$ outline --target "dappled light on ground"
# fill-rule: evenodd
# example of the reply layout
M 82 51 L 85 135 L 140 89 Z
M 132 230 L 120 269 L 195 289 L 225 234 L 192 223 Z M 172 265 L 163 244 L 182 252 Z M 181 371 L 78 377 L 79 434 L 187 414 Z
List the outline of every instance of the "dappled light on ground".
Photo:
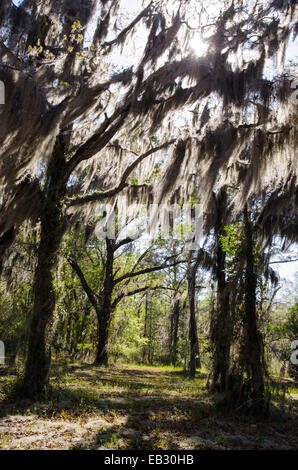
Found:
M 208 395 L 205 388 L 206 374 L 197 372 L 195 379 L 191 379 L 181 371 L 164 368 L 135 366 L 99 368 L 81 364 L 74 364 L 70 366 L 55 366 L 52 382 L 52 390 L 44 399 L 34 402 L 20 400 L 13 403 L 2 392 L 0 396 L 0 449 L 7 449 L 185 449 L 294 449 L 297 444 L 297 433 L 295 409 L 291 415 L 282 415 L 268 421 L 263 421 L 241 416 L 236 413 L 232 416 L 219 412 L 214 405 L 216 398 Z M 12 381 L 14 377 L 5 375 L 0 378 L 1 386 Z M 291 392 L 294 398 L 297 391 L 292 383 Z

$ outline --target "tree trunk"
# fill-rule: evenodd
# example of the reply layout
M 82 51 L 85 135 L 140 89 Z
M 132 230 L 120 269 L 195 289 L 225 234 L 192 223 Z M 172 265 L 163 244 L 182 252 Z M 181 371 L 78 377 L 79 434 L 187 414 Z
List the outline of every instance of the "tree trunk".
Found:
M 197 325 L 195 313 L 195 278 L 192 278 L 189 282 L 188 292 L 189 298 L 189 308 L 190 312 L 189 323 L 189 329 L 190 351 L 190 358 L 189 371 L 191 376 L 195 376 L 196 369 L 201 367 L 199 351 L 199 346 L 197 332 Z
M 244 221 L 246 240 L 246 261 L 245 284 L 245 317 L 246 325 L 247 357 L 246 356 L 248 377 L 251 381 L 250 387 L 251 391 L 251 398 L 253 401 L 253 407 L 256 412 L 264 412 L 264 366 L 263 343 L 262 335 L 258 329 L 257 321 L 256 300 L 257 276 L 255 271 L 254 248 L 254 243 L 252 230 L 252 226 L 246 205 L 244 212 Z
M 195 300 L 196 278 L 196 273 L 198 265 L 198 259 L 192 267 L 189 262 L 188 275 L 187 277 L 188 285 L 189 313 L 190 313 L 189 322 L 189 329 L 190 351 L 190 356 L 189 371 L 191 376 L 195 376 L 196 369 L 201 367 L 199 348 L 198 338 L 197 331 L 197 325 L 195 313 Z
M 100 310 L 97 315 L 98 319 L 98 338 L 96 356 L 94 363 L 94 365 L 99 366 L 104 366 L 108 365 L 108 353 L 107 349 L 109 336 L 110 314 L 107 310 L 104 315 L 103 310 Z
M 5 253 L 8 249 L 13 243 L 16 235 L 15 229 L 13 226 L 3 234 L 0 238 L 0 276 L 1 276 L 3 268 L 3 261 L 5 254 Z
M 171 317 L 171 321 L 170 342 L 170 354 L 171 362 L 173 366 L 176 366 L 177 361 L 178 339 L 179 317 L 180 319 L 180 294 L 175 294 L 173 301 L 173 309 Z
M 145 304 L 145 312 L 144 325 L 144 329 L 143 336 L 146 340 L 147 336 L 147 331 L 148 313 L 148 294 L 146 291 Z M 142 360 L 144 364 L 146 360 L 147 345 L 144 345 L 143 347 Z
M 152 338 L 152 311 L 150 311 L 149 320 L 149 339 L 148 356 L 148 361 L 151 366 L 153 362 L 153 355 Z
M 24 377 L 24 392 L 29 395 L 34 397 L 35 395 L 43 392 L 49 381 L 51 358 L 50 346 L 48 339 L 49 325 L 55 306 L 56 299 L 55 298 L 54 276 L 53 272 L 58 262 L 58 255 L 63 235 L 63 222 L 61 202 L 65 189 L 62 179 L 64 172 L 65 159 L 64 154 L 64 149 L 58 137 L 56 142 L 52 158 L 49 164 L 44 192 L 44 211 L 40 219 L 41 223 L 39 248 L 38 249 L 38 261 L 34 279 L 34 296 L 33 307 L 29 323 L 28 346 Z
M 98 366 L 108 365 L 108 350 L 109 328 L 111 320 L 112 310 L 112 295 L 114 286 L 113 275 L 113 271 L 115 244 L 113 240 L 106 239 L 107 258 L 106 260 L 105 273 L 102 308 L 97 309 L 98 327 L 98 339 L 96 356 L 94 364 Z
M 113 270 L 115 248 L 115 241 L 106 239 L 106 247 L 107 257 L 105 267 L 105 273 L 103 290 L 100 294 L 96 296 L 88 284 L 77 262 L 70 257 L 68 261 L 77 274 L 86 293 L 88 298 L 96 312 L 98 323 L 97 347 L 94 363 L 97 366 L 108 365 L 108 351 L 107 351 L 109 335 L 109 329 L 112 313 L 113 313 L 114 305 L 112 305 L 112 296 L 114 287 Z
M 215 232 L 217 239 L 216 262 L 216 270 L 215 272 L 217 284 L 217 296 L 214 316 L 211 320 L 211 340 L 213 348 L 213 366 L 211 384 L 211 388 L 213 392 L 217 391 L 222 392 L 227 390 L 230 365 L 230 351 L 232 336 L 232 324 L 230 316 L 230 296 L 226 279 L 225 267 L 226 261 L 226 257 L 225 253 L 222 249 L 219 237 L 224 233 L 223 226 L 227 203 L 227 195 L 224 188 L 218 196 L 218 214 L 215 228 Z

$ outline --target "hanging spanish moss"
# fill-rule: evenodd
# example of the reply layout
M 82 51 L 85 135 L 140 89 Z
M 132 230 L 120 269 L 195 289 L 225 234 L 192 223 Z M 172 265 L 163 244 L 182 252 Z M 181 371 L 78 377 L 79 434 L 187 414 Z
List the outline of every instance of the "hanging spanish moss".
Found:
M 297 240 L 297 107 L 292 86 L 295 75 L 294 67 L 287 59 L 288 48 L 297 32 L 295 3 L 275 0 L 220 2 L 220 8 L 206 7 L 206 2 L 163 0 L 137 2 L 133 12 L 122 0 L 64 0 L 57 2 L 23 0 L 18 7 L 12 1 L 6 0 L 0 5 L 0 80 L 5 84 L 5 104 L 0 106 L 0 270 L 20 228 L 26 221 L 39 229 L 39 243 L 33 286 L 33 296 L 24 384 L 27 393 L 40 393 L 48 385 L 51 360 L 50 346 L 45 342 L 56 305 L 55 275 L 66 234 L 84 229 L 86 244 L 95 233 L 106 229 L 115 214 L 118 222 L 124 213 L 132 220 L 134 204 L 147 206 L 151 227 L 158 227 L 164 216 L 158 209 L 164 204 L 199 204 L 206 238 L 212 234 L 224 236 L 223 224 L 243 218 L 246 231 L 246 251 L 243 301 L 245 305 L 242 329 L 245 347 L 251 352 L 253 335 L 257 336 L 257 350 L 246 372 L 251 379 L 251 395 L 262 399 L 265 392 L 256 306 L 251 304 L 249 293 L 256 297 L 256 286 L 249 281 L 256 273 L 249 255 L 255 253 L 255 240 L 248 208 L 253 200 L 263 200 L 263 206 L 256 223 L 264 247 L 278 234 L 286 244 Z M 228 282 L 221 271 L 225 268 L 225 258 L 216 239 L 218 296 L 216 310 L 231 302 L 226 292 Z M 218 363 L 214 386 L 227 387 L 229 353 L 226 349 L 225 371 Z M 229 188 L 233 188 L 224 215 L 219 222 L 218 197 Z M 194 316 L 195 276 L 193 272 L 190 299 L 192 310 L 192 325 L 196 329 Z M 212 256 L 200 256 L 195 266 L 210 267 Z M 227 308 L 223 322 L 231 320 L 231 311 Z M 199 342 L 193 334 L 194 345 Z

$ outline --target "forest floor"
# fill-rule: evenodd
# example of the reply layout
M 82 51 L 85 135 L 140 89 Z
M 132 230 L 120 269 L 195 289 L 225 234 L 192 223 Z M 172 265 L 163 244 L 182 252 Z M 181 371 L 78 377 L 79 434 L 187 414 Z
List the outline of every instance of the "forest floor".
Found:
M 98 368 L 84 364 L 76 363 L 65 366 L 57 364 L 53 367 L 52 389 L 48 397 L 38 402 L 20 400 L 12 402 L 7 395 L 7 390 L 15 377 L 3 369 L 0 373 L 0 449 L 146 449 L 150 450 L 233 449 L 298 449 L 298 385 L 289 379 L 284 381 L 288 386 L 288 394 L 283 410 L 276 408 L 271 418 L 264 420 L 241 415 L 240 410 L 234 409 L 232 414 L 222 413 L 215 405 L 216 397 L 208 395 L 205 386 L 207 374 L 199 373 L 192 380 L 181 371 L 168 368 L 129 366 Z

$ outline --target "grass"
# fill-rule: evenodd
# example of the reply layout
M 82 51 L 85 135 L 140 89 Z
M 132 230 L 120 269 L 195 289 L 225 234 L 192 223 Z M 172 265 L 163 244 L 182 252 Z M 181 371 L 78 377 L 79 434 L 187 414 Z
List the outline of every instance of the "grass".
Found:
M 206 377 L 205 371 L 196 374 L 194 378 L 188 377 L 182 370 L 169 367 L 150 367 L 143 365 L 130 365 L 118 367 L 99 368 L 80 363 L 64 364 L 56 363 L 53 368 L 51 388 L 45 398 L 40 401 L 16 400 L 10 392 L 15 376 L 0 376 L 0 449 L 148 449 L 152 450 L 185 449 L 297 449 L 297 384 L 289 381 L 289 390 L 291 395 L 286 398 L 287 410 L 275 414 L 269 421 L 233 414 L 224 414 L 215 407 L 217 397 L 208 395 L 205 387 Z

